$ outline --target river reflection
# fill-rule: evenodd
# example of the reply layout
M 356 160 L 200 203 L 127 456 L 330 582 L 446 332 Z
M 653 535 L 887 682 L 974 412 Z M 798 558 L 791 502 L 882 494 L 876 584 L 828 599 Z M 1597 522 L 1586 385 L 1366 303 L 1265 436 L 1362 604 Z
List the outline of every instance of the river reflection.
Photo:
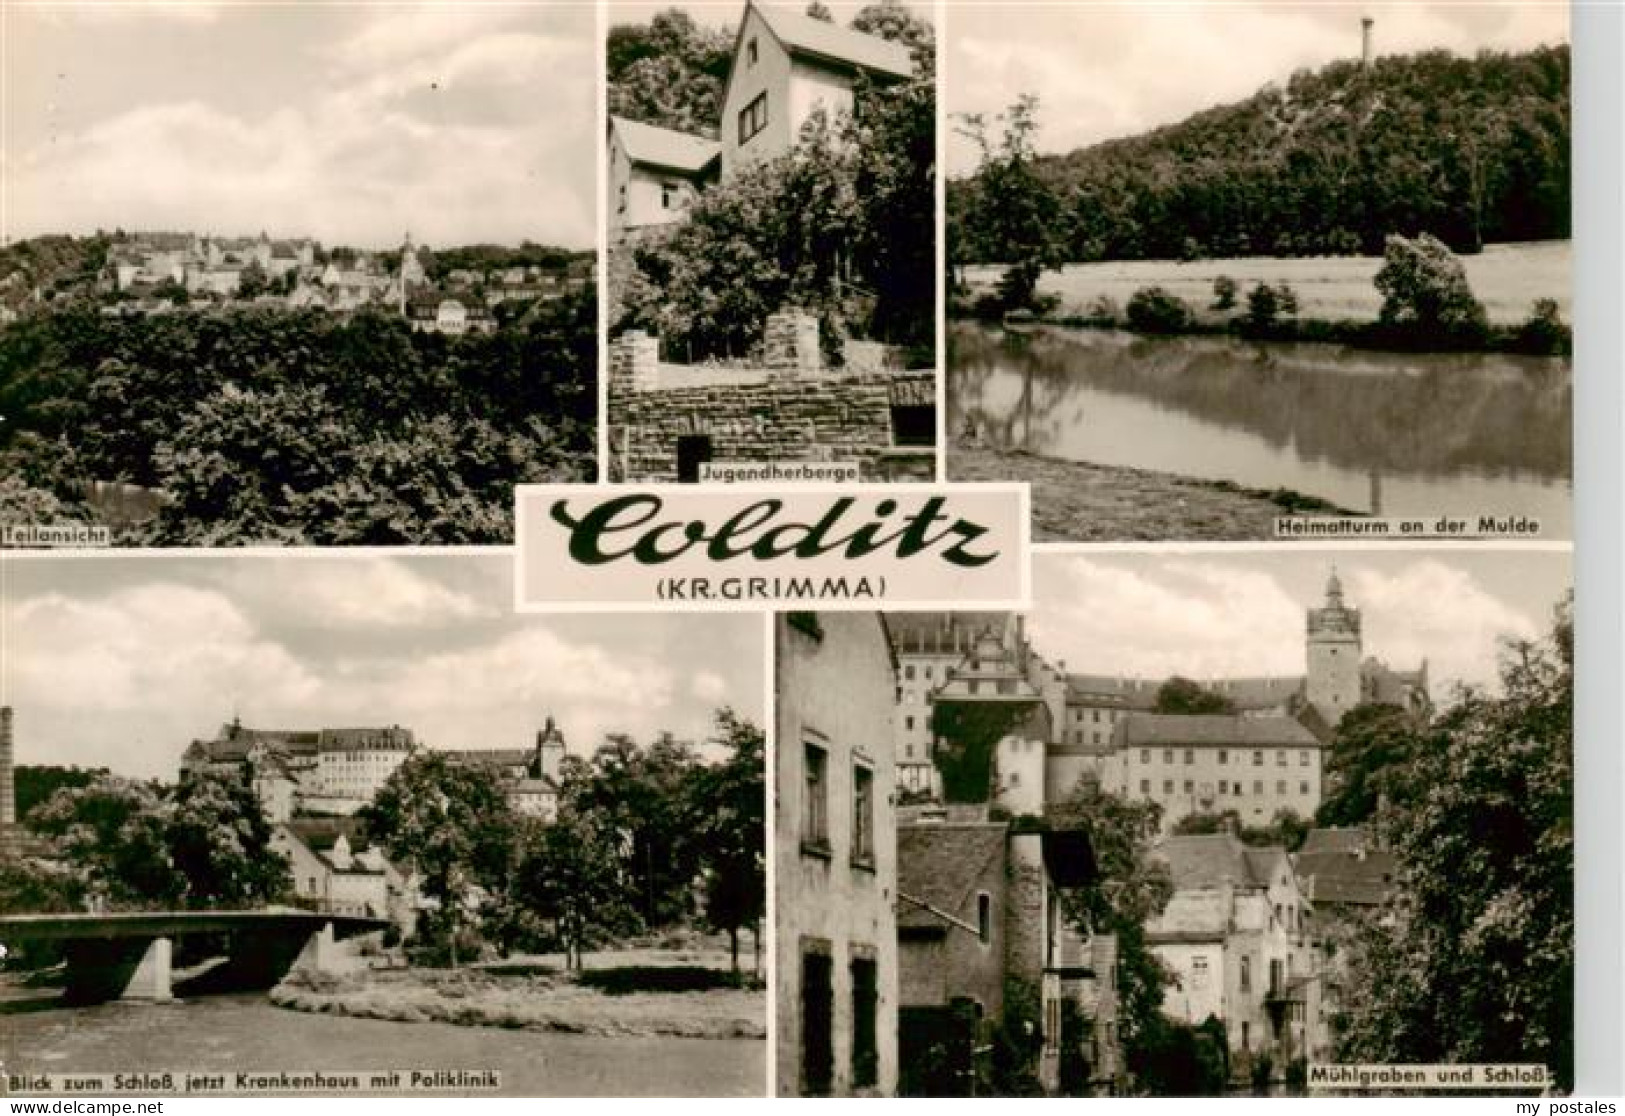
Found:
M 1514 513 L 1539 517 L 1547 537 L 1571 535 L 1571 380 L 1568 360 L 1490 354 L 1403 354 L 1370 352 L 1329 345 L 1253 343 L 1230 337 L 1148 337 L 1124 332 L 1043 328 L 1022 333 L 956 322 L 949 329 L 948 431 L 958 435 L 970 418 L 988 445 L 1095 464 L 1133 467 L 1320 496 L 1348 509 L 1390 515 Z
M 52 1000 L 11 1001 L 0 1005 L 0 1058 L 7 1072 L 48 1074 L 183 1071 L 319 1071 L 333 1073 L 396 1070 L 497 1070 L 501 1076 L 500 1092 L 465 1095 L 550 1096 L 762 1096 L 765 1092 L 765 1042 L 748 1039 L 695 1039 L 668 1037 L 610 1037 L 317 1015 L 278 1008 L 260 993 L 231 993 L 160 1005 L 113 1002 L 84 1007 L 64 1007 Z

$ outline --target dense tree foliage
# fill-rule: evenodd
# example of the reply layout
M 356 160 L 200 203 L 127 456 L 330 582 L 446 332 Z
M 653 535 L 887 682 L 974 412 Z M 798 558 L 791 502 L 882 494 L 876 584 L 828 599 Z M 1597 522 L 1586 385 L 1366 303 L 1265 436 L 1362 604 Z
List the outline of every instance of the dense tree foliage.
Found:
M 1339 1030 L 1339 1060 L 1367 1062 L 1532 1062 L 1547 1065 L 1563 1090 L 1573 1084 L 1574 866 L 1572 708 L 1573 688 L 1572 600 L 1560 608 L 1549 640 L 1509 645 L 1503 660 L 1500 694 L 1469 693 L 1416 733 L 1411 747 L 1382 746 L 1396 757 L 1390 782 L 1412 788 L 1405 797 L 1380 803 L 1369 825 L 1395 854 L 1399 867 L 1395 899 L 1386 916 L 1362 927 L 1352 945 L 1348 971 L 1382 977 L 1354 982 Z
M 754 943 L 760 944 L 760 925 L 765 913 L 766 885 L 765 774 L 765 736 L 761 729 L 726 707 L 717 713 L 718 743 L 728 751 L 725 761 L 696 771 L 694 782 L 696 825 L 704 883 L 705 918 L 712 927 L 729 933 L 732 971 L 739 972 L 739 932 L 750 927 Z
M 1202 688 L 1198 683 L 1180 676 L 1174 676 L 1165 681 L 1159 688 L 1155 698 L 1154 711 L 1159 714 L 1232 714 L 1236 711 L 1234 702 L 1226 696 Z
M 172 787 L 100 775 L 88 785 L 60 789 L 28 815 L 29 827 L 57 843 L 85 893 L 114 908 L 158 909 L 259 906 L 283 898 L 293 886 L 286 861 L 270 847 L 271 826 L 252 791 L 243 782 L 216 776 L 197 776 Z
M 497 543 L 509 538 L 513 483 L 579 480 L 590 475 L 595 436 L 595 297 L 590 292 L 539 305 L 494 334 L 452 337 L 412 331 L 399 317 L 372 311 L 346 318 L 317 311 L 250 310 L 110 319 L 87 309 L 25 317 L 0 333 L 0 463 L 23 482 L 0 494 L 8 507 L 54 497 L 70 519 L 95 518 L 85 501 L 94 481 L 124 481 L 163 493 L 157 517 L 120 530 L 121 541 L 163 545 L 273 541 L 304 544 Z
M 1245 844 L 1256 846 L 1282 846 L 1289 852 L 1296 852 L 1302 845 L 1313 823 L 1287 808 L 1277 811 L 1267 826 L 1251 826 L 1244 824 L 1238 812 L 1234 809 L 1215 813 L 1193 813 L 1180 818 L 1172 826 L 1173 835 L 1199 835 L 1233 833 Z
M 48 765 L 18 765 L 14 770 L 16 815 L 23 819 L 39 804 L 47 800 L 59 789 L 85 787 L 110 773 L 104 768 L 97 769 Z
M 1463 265 L 1440 240 L 1424 232 L 1413 239 L 1395 235 L 1387 238 L 1383 265 L 1373 280 L 1384 300 L 1380 312 L 1380 323 L 1426 336 L 1443 336 L 1471 339 L 1482 335 L 1488 326 L 1485 309 L 1471 291 Z
M 1038 126 L 1036 97 L 1023 96 L 1001 117 L 1003 136 L 996 140 L 989 133 L 994 123 L 975 113 L 963 117 L 960 130 L 975 142 L 981 155 L 978 175 L 955 190 L 947 228 L 950 257 L 958 262 L 993 257 L 1007 265 L 998 290 L 1001 309 L 1026 309 L 1033 305 L 1037 281 L 1042 272 L 1068 262 L 1060 199 L 1050 184 L 1038 175 L 1034 138 Z M 982 247 L 998 245 L 997 253 L 989 257 Z
M 610 114 L 685 133 L 716 139 L 726 81 L 735 34 L 732 28 L 708 29 L 677 8 L 656 14 L 648 24 L 619 24 L 610 29 L 607 43 L 606 80 Z
M 452 965 L 457 964 L 459 944 L 476 922 L 474 915 L 480 896 L 505 890 L 513 860 L 517 819 L 494 775 L 484 768 L 456 763 L 441 752 L 423 751 L 407 759 L 391 775 L 372 800 L 359 814 L 369 835 L 381 844 L 391 858 L 416 870 L 422 894 L 434 904 L 419 920 L 418 933 L 421 943 L 447 947 Z
M 1074 261 L 1380 253 L 1387 235 L 1430 233 L 1458 252 L 1475 252 L 1485 243 L 1561 238 L 1570 235 L 1570 54 L 1566 44 L 1515 54 L 1484 52 L 1470 59 L 1440 51 L 1378 58 L 1367 67 L 1350 60 L 1296 73 L 1283 85 L 1271 83 L 1243 102 L 1214 108 L 1145 134 L 1039 159 L 1034 168 L 1062 209 L 1067 258 Z M 958 262 L 1014 262 L 1025 246 L 1009 239 L 995 208 L 975 202 L 983 185 L 978 176 L 949 187 L 953 258 Z

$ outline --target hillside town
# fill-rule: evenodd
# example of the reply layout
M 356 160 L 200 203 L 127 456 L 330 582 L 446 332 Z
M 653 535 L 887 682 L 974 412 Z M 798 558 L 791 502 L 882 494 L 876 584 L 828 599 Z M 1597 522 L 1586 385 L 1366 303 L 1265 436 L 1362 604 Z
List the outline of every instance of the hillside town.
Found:
M 1169 882 L 1168 900 L 1136 929 L 1163 974 L 1161 1014 L 1199 1036 L 1216 1031 L 1226 1088 L 1284 1090 L 1305 1061 L 1329 1058 L 1348 976 L 1343 946 L 1356 924 L 1382 908 L 1395 882 L 1395 858 L 1358 825 L 1315 828 L 1335 726 L 1357 706 L 1391 707 L 1420 726 L 1431 713 L 1426 663 L 1399 671 L 1364 651 L 1360 610 L 1329 571 L 1323 599 L 1305 607 L 1305 665 L 1302 675 L 1191 681 L 1084 676 L 1046 659 L 1028 637 L 1024 616 L 1008 613 L 787 614 L 778 620 L 778 840 L 779 1092 L 786 1094 L 965 1095 L 1026 1090 L 1079 1095 L 1131 1092 L 1123 1042 L 1120 934 L 1092 923 L 1090 896 L 1115 886 L 1103 818 L 1116 802 L 1144 820 L 1147 855 Z
M 433 252 L 405 236 L 398 249 L 379 251 L 324 246 L 311 238 L 273 238 L 263 231 L 256 236 L 227 236 L 182 232 L 139 231 L 95 237 L 87 272 L 46 284 L 19 259 L 0 279 L 1 322 L 78 297 L 92 297 L 105 316 L 147 315 L 223 307 L 250 307 L 280 310 L 318 310 L 344 315 L 371 308 L 396 314 L 410 321 L 414 330 L 454 335 L 495 330 L 500 306 L 518 307 L 557 300 L 589 288 L 594 278 L 590 255 L 520 249 L 487 250 L 488 261 L 475 266 L 438 267 Z M 520 258 L 545 256 L 548 262 L 510 263 L 503 257 Z

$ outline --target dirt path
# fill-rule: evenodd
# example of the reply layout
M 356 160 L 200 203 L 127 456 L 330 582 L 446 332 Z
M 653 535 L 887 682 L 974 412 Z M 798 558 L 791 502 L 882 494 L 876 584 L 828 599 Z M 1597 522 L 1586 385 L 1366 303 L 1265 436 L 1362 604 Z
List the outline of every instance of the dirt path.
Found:
M 1324 501 L 1285 490 L 1273 492 L 1140 469 L 1073 462 L 1021 453 L 955 446 L 949 450 L 946 462 L 950 481 L 1022 481 L 1031 487 L 1034 542 L 1189 541 L 1261 541 L 1274 539 L 1274 520 L 1281 515 L 1353 515 Z

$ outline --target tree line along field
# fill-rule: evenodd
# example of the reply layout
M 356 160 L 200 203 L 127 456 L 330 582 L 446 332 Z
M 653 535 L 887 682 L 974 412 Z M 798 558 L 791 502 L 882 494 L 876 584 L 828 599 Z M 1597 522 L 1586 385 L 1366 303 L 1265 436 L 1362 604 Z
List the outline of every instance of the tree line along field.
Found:
M 1214 280 L 1227 275 L 1244 291 L 1258 284 L 1288 284 L 1297 295 L 1302 319 L 1335 322 L 1370 322 L 1378 319 L 1383 299 L 1373 281 L 1384 260 L 1379 256 L 1337 256 L 1305 258 L 1262 257 L 1190 261 L 1147 260 L 1068 264 L 1060 271 L 1046 272 L 1039 281 L 1038 294 L 1060 298 L 1058 311 L 1062 316 L 1083 314 L 1102 297 L 1123 308 L 1138 289 L 1160 286 L 1198 310 L 1215 302 Z M 1536 298 L 1556 301 L 1565 320 L 1570 320 L 1572 243 L 1564 240 L 1486 246 L 1480 254 L 1459 257 L 1472 291 L 1484 305 L 1491 324 L 1512 327 L 1527 319 Z M 1005 266 L 987 264 L 964 267 L 963 275 L 973 295 L 994 289 Z

